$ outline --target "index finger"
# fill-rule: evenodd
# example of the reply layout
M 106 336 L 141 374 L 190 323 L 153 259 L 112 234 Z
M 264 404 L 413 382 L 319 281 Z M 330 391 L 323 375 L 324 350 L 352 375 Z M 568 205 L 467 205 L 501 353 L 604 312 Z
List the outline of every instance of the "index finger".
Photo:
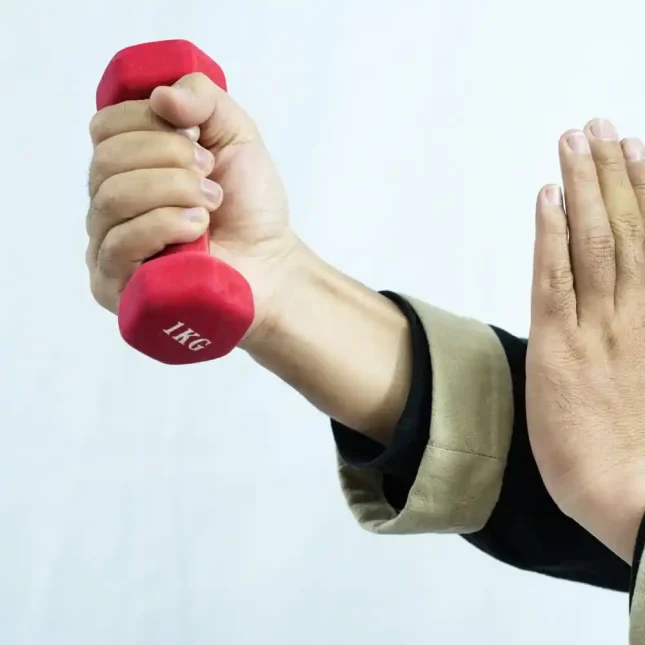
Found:
M 94 146 L 116 135 L 128 132 L 143 131 L 177 132 L 177 128 L 160 117 L 150 108 L 149 100 L 131 100 L 106 107 L 95 114 L 90 123 L 90 136 Z M 180 131 L 192 140 L 197 141 L 199 137 L 199 127 Z

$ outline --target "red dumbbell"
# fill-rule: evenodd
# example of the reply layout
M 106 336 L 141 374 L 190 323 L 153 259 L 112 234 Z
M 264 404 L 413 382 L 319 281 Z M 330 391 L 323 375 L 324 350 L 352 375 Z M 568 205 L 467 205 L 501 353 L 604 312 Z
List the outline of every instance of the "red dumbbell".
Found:
M 209 236 L 206 232 L 200 239 L 192 243 L 169 246 L 164 251 L 142 264 L 129 281 L 121 296 L 118 314 L 119 329 L 126 342 L 145 355 L 167 364 L 189 364 L 220 358 L 236 347 L 252 323 L 254 315 L 253 295 L 250 286 L 241 274 L 209 253 Z M 192 44 L 183 40 L 171 40 L 143 44 L 127 48 L 116 54 L 107 67 L 97 89 L 96 104 L 99 109 L 125 101 L 147 99 L 155 87 L 172 84 L 188 73 L 202 72 L 223 89 L 227 90 L 223 70 L 204 53 Z

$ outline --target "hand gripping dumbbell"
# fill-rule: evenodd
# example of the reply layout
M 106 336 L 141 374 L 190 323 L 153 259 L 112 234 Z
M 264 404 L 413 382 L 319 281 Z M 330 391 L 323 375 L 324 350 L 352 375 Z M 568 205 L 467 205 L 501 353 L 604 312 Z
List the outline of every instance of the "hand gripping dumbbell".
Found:
M 189 364 L 220 358 L 236 347 L 253 322 L 254 306 L 251 288 L 243 276 L 232 267 L 212 256 L 209 251 L 209 235 L 207 231 L 195 242 L 170 246 L 141 265 L 128 282 L 121 295 L 118 311 L 118 322 L 121 335 L 127 343 L 147 356 L 167 364 Z M 171 85 L 187 74 L 201 72 L 226 91 L 226 80 L 222 69 L 195 45 L 183 40 L 169 40 L 142 44 L 127 48 L 117 53 L 108 65 L 97 88 L 96 103 L 98 109 L 126 101 L 147 99 L 156 87 Z

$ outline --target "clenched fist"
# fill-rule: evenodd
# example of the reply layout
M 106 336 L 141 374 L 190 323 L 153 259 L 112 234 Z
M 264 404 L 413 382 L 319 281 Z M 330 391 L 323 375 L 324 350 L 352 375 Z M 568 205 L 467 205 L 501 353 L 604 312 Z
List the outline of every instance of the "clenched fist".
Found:
M 645 508 L 645 146 L 637 138 L 620 141 L 613 126 L 607 121 L 595 120 L 582 131 L 569 131 L 560 139 L 560 153 L 566 208 L 557 186 L 545 186 L 538 198 L 531 328 L 527 358 L 527 416 L 532 447 L 545 484 L 559 507 L 627 561 L 631 561 L 637 529 Z
M 120 294 L 133 273 L 142 262 L 163 250 L 167 245 L 195 241 L 209 228 L 212 255 L 228 263 L 245 277 L 253 289 L 256 315 L 248 337 L 266 322 L 304 248 L 289 227 L 287 198 L 276 169 L 254 123 L 229 95 L 204 75 L 198 73 L 186 76 L 173 86 L 156 88 L 148 100 L 130 101 L 103 109 L 93 117 L 90 129 L 94 149 L 89 184 L 91 203 L 87 218 L 89 241 L 86 257 L 93 295 L 100 304 L 112 312 L 117 312 Z

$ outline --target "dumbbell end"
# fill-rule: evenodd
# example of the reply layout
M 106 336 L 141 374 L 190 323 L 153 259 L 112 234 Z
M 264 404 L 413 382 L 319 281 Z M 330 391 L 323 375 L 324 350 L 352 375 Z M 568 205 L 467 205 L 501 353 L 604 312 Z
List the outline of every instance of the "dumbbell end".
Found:
M 123 49 L 114 56 L 108 65 L 98 85 L 96 95 L 96 105 L 98 110 L 125 101 L 147 99 L 156 87 L 172 85 L 185 75 L 194 71 L 201 71 L 223 89 L 227 89 L 225 75 L 220 66 L 193 44 L 185 40 L 167 40 L 141 44 Z
M 237 346 L 253 322 L 254 314 L 253 296 L 250 287 L 244 278 L 230 266 L 211 256 L 198 252 L 183 252 L 159 257 L 141 265 L 126 285 L 119 303 L 118 319 L 120 332 L 126 342 L 140 352 L 162 363 L 173 365 L 198 363 L 224 357 Z

